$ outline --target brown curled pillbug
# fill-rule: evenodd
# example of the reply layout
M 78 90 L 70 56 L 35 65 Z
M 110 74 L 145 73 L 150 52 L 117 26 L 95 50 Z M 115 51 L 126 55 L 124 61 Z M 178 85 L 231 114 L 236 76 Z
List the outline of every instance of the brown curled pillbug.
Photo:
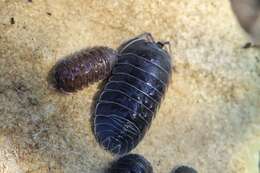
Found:
M 111 72 L 112 68 L 114 64 L 117 60 L 117 55 L 116 51 L 107 47 L 103 47 L 99 46 L 101 47 L 96 47 L 84 49 L 76 53 L 71 55 L 67 58 L 61 61 L 55 66 L 53 70 L 54 76 L 54 82 L 55 88 L 65 92 L 74 92 L 83 88 L 90 84 L 106 78 Z

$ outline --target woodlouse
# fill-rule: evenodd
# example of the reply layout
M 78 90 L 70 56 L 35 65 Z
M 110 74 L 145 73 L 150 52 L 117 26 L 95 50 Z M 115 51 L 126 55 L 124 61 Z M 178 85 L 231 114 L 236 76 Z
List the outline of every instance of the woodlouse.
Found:
M 191 167 L 183 165 L 184 166 L 180 166 L 176 168 L 174 170 L 173 169 L 171 173 L 197 173 L 197 171 Z
M 124 154 L 135 148 L 142 139 L 149 128 L 163 97 L 171 76 L 171 58 L 169 54 L 163 47 L 165 43 L 159 42 L 156 43 L 150 33 L 146 33 L 136 37 L 122 44 L 118 49 L 119 56 L 118 61 L 113 68 L 111 76 L 101 92 L 96 104 L 94 116 L 94 133 L 97 140 L 104 148 L 114 154 Z
M 55 67 L 53 71 L 54 75 L 54 84 L 56 88 L 62 91 L 69 92 L 73 92 L 81 89 L 85 87 L 94 82 L 107 78 L 111 72 L 112 68 L 118 57 L 116 51 L 110 48 L 99 46 L 101 47 L 96 47 L 84 49 L 82 51 L 78 52 L 59 62 Z
M 120 158 L 116 161 L 112 163 L 111 167 L 108 169 L 106 173 L 153 173 L 153 169 L 149 161 L 146 160 L 143 156 L 136 154 L 128 154 L 130 155 L 126 155 Z

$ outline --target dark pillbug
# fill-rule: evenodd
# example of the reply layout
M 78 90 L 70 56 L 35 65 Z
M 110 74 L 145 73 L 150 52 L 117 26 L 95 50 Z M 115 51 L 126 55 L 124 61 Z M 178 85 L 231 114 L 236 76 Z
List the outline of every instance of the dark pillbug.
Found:
M 89 48 L 81 50 L 81 51 L 71 55 L 67 58 L 61 61 L 55 66 L 53 71 L 54 75 L 54 84 L 56 88 L 62 91 L 69 92 L 73 92 L 82 89 L 90 84 L 103 79 L 107 78 L 111 72 L 112 68 L 118 57 L 116 51 L 110 48 L 104 47 L 92 47 L 94 48 Z
M 196 170 L 191 167 L 183 165 L 184 166 L 180 166 L 176 168 L 175 168 L 170 172 L 172 173 L 198 173 Z
M 130 155 L 126 155 L 113 162 L 111 166 L 107 171 L 106 173 L 153 173 L 153 169 L 149 161 L 146 160 L 143 156 L 136 154 L 128 154 Z
M 105 149 L 115 154 L 124 154 L 135 148 L 142 139 L 150 126 L 163 97 L 171 76 L 171 58 L 169 54 L 163 47 L 167 43 L 155 42 L 150 34 L 146 33 L 142 35 L 132 39 L 120 46 L 118 50 L 119 54 L 118 61 L 113 68 L 111 76 L 101 92 L 96 104 L 94 116 L 94 133 L 97 140 Z

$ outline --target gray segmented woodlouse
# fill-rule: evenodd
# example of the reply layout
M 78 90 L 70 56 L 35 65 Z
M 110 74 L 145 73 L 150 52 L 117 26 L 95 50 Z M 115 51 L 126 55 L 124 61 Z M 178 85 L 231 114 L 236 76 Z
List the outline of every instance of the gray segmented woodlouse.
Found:
M 136 154 L 130 154 L 126 155 L 113 162 L 111 166 L 106 172 L 107 173 L 153 173 L 153 169 L 149 161 L 144 158 L 143 156 Z
M 57 63 L 53 70 L 54 76 L 54 84 L 56 88 L 62 91 L 69 92 L 74 92 L 83 88 L 94 82 L 107 78 L 111 72 L 113 66 L 117 60 L 118 57 L 116 51 L 110 48 L 99 46 L 101 47 L 96 47 L 84 49 L 80 51 Z
M 112 73 L 104 87 L 98 99 L 95 110 L 94 117 L 94 133 L 97 140 L 104 148 L 114 154 L 119 154 L 119 155 L 127 153 L 137 146 L 137 145 L 142 139 L 149 128 L 167 88 L 171 75 L 171 58 L 168 52 L 162 47 L 168 42 L 155 42 L 151 34 L 145 33 L 130 40 L 122 44 L 118 49 L 119 59 L 112 69 Z

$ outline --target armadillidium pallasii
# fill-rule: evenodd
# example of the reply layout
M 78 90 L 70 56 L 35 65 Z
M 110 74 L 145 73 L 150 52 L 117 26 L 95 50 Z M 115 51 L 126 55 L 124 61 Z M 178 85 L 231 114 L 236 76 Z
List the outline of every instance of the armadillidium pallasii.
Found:
M 110 48 L 104 47 L 92 47 L 94 48 L 89 48 L 81 50 L 81 51 L 74 54 L 63 60 L 56 65 L 53 71 L 54 75 L 54 84 L 56 88 L 62 91 L 69 92 L 73 92 L 82 89 L 90 84 L 103 79 L 107 78 L 111 72 L 113 66 L 117 60 L 117 55 L 116 51 Z
M 118 61 L 113 68 L 112 73 L 99 96 L 96 106 L 94 116 L 94 133 L 97 140 L 104 148 L 114 154 L 118 154 L 119 155 L 127 153 L 138 145 L 149 128 L 163 97 L 171 76 L 171 58 L 168 52 L 164 48 L 163 50 L 164 43 L 160 42 L 155 42 L 150 33 L 145 33 L 122 44 L 118 49 L 119 56 Z
M 153 173 L 153 169 L 149 161 L 146 160 L 143 156 L 136 154 L 128 154 L 130 155 L 126 155 L 113 162 L 111 166 L 107 171 L 106 173 Z

